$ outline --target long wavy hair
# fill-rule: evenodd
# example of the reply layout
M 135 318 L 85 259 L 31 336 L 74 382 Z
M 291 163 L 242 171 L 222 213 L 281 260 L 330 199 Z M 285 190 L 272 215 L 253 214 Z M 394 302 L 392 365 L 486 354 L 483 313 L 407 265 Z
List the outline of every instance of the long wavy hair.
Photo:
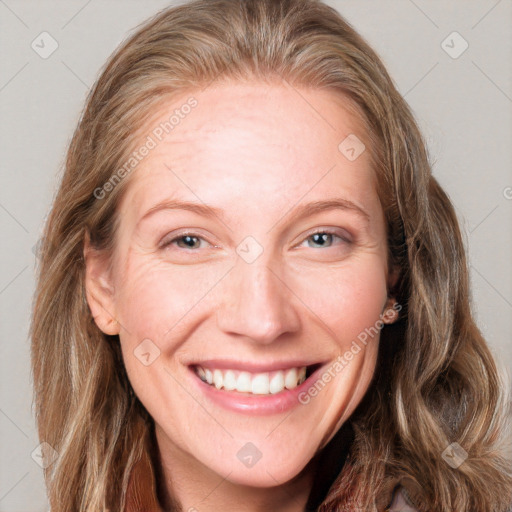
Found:
M 428 151 L 410 109 L 398 92 L 377 54 L 337 11 L 317 0 L 197 0 L 164 10 L 139 27 L 109 58 L 89 95 L 68 150 L 64 173 L 43 232 L 31 328 L 31 359 L 38 436 L 59 454 L 44 474 L 52 512 L 123 510 L 131 471 L 139 460 L 150 455 L 151 418 L 132 390 L 124 366 L 118 336 L 105 335 L 95 324 L 85 296 L 83 248 L 86 235 L 94 246 L 109 255 L 115 244 L 118 204 L 131 179 L 129 175 L 100 198 L 94 193 L 115 175 L 137 147 L 158 107 L 175 95 L 197 90 L 224 80 L 285 82 L 294 87 L 329 90 L 345 95 L 364 121 L 371 144 L 369 151 L 386 220 L 390 261 L 401 273 L 392 294 L 402 306 L 400 322 L 383 328 L 375 376 L 363 402 L 351 418 L 355 434 L 349 459 L 319 509 L 323 512 L 343 510 L 380 511 L 394 485 L 401 483 L 416 499 L 419 509 L 449 512 L 503 512 L 510 503 L 512 476 L 509 456 L 502 446 L 509 410 L 508 388 L 473 317 L 464 244 L 452 204 L 432 174 Z M 444 461 L 442 453 L 455 441 L 469 454 L 456 470 Z

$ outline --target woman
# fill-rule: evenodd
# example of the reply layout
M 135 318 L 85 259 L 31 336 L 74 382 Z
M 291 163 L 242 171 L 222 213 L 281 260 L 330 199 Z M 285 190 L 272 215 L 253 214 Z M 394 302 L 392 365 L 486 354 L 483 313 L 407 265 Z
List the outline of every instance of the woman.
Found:
M 231 510 L 318 511 L 365 510 L 505 511 L 510 504 L 512 474 L 502 446 L 508 403 L 496 365 L 470 313 L 468 275 L 462 241 L 452 204 L 431 174 L 425 146 L 411 113 L 374 51 L 334 10 L 315 0 L 199 0 L 163 11 L 140 28 L 110 59 L 93 89 L 68 151 L 65 173 L 46 226 L 32 326 L 32 365 L 39 436 L 59 454 L 45 472 L 51 511 Z

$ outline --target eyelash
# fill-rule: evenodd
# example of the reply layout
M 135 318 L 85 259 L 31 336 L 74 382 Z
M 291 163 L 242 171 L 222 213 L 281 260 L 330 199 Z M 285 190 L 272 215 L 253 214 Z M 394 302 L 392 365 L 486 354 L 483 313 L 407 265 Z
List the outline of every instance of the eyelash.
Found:
M 337 233 L 336 231 L 324 228 L 319 228 L 317 229 L 311 233 L 301 241 L 300 245 L 310 238 L 314 236 L 316 234 L 328 234 L 341 240 L 343 243 L 350 244 L 351 242 L 348 238 Z
M 316 234 L 327 234 L 340 239 L 343 243 L 350 244 L 353 243 L 346 237 L 339 235 L 336 231 L 324 228 L 319 228 L 314 231 L 307 236 L 301 241 L 299 245 L 300 245 L 312 237 Z M 170 240 L 162 244 L 161 248 L 163 249 L 168 247 L 187 236 L 193 237 L 201 240 L 206 241 L 205 239 L 196 233 L 192 232 L 183 232 L 178 235 Z M 194 251 L 197 249 L 190 249 L 189 250 Z

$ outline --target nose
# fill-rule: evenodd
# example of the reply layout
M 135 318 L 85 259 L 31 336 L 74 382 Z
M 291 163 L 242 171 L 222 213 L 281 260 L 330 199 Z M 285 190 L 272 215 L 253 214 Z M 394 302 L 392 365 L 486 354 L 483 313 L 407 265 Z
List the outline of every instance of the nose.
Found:
M 241 336 L 256 344 L 270 344 L 285 333 L 296 333 L 300 327 L 300 317 L 294 306 L 297 302 L 294 298 L 293 292 L 287 285 L 285 276 L 278 270 L 273 270 L 269 265 L 269 260 L 261 258 L 249 264 L 239 258 L 225 283 L 223 296 L 217 312 L 217 322 L 218 328 L 227 334 Z

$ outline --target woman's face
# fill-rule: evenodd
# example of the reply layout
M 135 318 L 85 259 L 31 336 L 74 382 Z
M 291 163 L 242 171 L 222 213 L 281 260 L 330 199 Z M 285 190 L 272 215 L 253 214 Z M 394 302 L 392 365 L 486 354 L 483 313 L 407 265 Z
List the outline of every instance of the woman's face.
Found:
M 391 305 L 387 298 L 388 275 L 385 224 L 365 143 L 367 139 L 359 119 L 348 112 L 346 100 L 332 92 L 275 85 L 229 83 L 210 87 L 194 94 L 195 106 L 183 109 L 191 93 L 162 107 L 140 143 L 146 145 L 119 208 L 120 220 L 112 268 L 101 267 L 88 258 L 87 296 L 96 321 L 105 332 L 119 333 L 125 366 L 134 391 L 154 419 L 160 450 L 240 483 L 259 487 L 274 486 L 297 475 L 351 414 L 366 392 L 375 368 L 381 314 Z M 170 127 L 169 118 L 179 110 Z M 109 322 L 111 314 L 120 324 Z

